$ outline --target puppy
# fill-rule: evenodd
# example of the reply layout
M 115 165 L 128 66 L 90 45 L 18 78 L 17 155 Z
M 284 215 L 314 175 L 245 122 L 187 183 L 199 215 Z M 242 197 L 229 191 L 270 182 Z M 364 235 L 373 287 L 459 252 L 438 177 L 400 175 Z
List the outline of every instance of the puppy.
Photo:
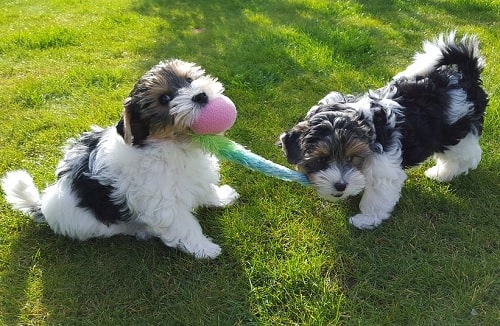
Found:
M 217 160 L 190 141 L 191 128 L 207 106 L 223 97 L 223 85 L 197 65 L 179 60 L 169 60 L 158 64 L 140 78 L 124 103 L 123 115 L 116 125 L 105 129 L 95 128 L 69 143 L 56 171 L 57 182 L 45 189 L 41 197 L 30 175 L 22 170 L 8 173 L 1 181 L 8 202 L 16 209 L 30 216 L 35 221 L 47 223 L 54 232 L 79 240 L 84 240 L 95 237 L 108 237 L 118 234 L 135 235 L 142 238 L 153 236 L 161 239 L 167 246 L 177 248 L 193 255 L 197 258 L 214 258 L 220 254 L 221 248 L 204 235 L 200 226 L 192 211 L 198 206 L 214 206 L 223 207 L 232 203 L 238 198 L 237 192 L 227 185 L 219 186 L 219 168 Z
M 309 110 L 304 120 L 282 135 L 279 142 L 289 163 L 296 165 L 297 169 L 305 174 L 320 196 L 329 200 L 343 199 L 364 192 L 359 205 L 361 213 L 350 218 L 350 223 L 359 229 L 373 229 L 389 217 L 399 199 L 402 186 L 406 178 L 404 168 L 415 166 L 434 154 L 436 164 L 425 172 L 426 177 L 439 181 L 445 182 L 478 166 L 482 152 L 479 141 L 482 131 L 483 119 L 488 100 L 480 78 L 485 63 L 478 50 L 479 42 L 475 36 L 466 36 L 457 42 L 453 31 L 447 35 L 442 34 L 431 42 L 424 42 L 424 52 L 416 54 L 414 62 L 384 87 L 359 96 L 345 95 L 333 91 Z

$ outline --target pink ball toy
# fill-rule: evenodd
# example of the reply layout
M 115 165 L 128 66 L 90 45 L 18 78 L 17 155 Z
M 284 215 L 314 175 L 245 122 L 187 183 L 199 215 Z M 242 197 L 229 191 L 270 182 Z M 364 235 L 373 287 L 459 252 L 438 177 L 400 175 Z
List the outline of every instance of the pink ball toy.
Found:
M 195 133 L 200 135 L 207 134 L 217 134 L 222 133 L 232 127 L 236 119 L 237 112 L 234 103 L 227 97 L 223 95 L 220 95 L 207 103 L 203 108 L 191 126 L 191 130 Z

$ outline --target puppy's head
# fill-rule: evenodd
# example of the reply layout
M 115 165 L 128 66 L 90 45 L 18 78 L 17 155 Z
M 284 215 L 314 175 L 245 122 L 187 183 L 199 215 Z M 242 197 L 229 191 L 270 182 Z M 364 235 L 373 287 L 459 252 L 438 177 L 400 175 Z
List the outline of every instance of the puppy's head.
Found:
M 365 185 L 365 178 L 361 171 L 366 158 L 373 153 L 375 138 L 373 129 L 368 122 L 363 119 L 355 112 L 351 110 L 345 110 L 344 106 L 335 105 L 314 115 L 307 120 L 299 123 L 291 130 L 281 135 L 279 143 L 289 163 L 294 164 L 299 171 L 305 174 L 320 196 L 329 200 L 341 199 L 358 194 L 362 191 Z
M 204 70 L 195 64 L 175 59 L 159 63 L 140 78 L 129 95 L 125 100 L 122 117 L 117 126 L 117 131 L 124 139 L 126 143 L 139 146 L 144 145 L 145 141 L 171 138 L 185 134 L 196 119 L 205 105 L 223 93 L 224 87 L 217 79 L 205 74 Z

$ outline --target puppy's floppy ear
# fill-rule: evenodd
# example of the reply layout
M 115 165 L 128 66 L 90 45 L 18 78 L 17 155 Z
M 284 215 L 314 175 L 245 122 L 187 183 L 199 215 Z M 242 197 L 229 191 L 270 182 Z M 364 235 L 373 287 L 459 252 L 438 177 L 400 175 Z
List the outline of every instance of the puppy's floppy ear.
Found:
M 302 160 L 303 156 L 301 146 L 300 144 L 302 136 L 308 128 L 307 120 L 298 124 L 291 130 L 281 135 L 277 145 L 281 146 L 283 152 L 287 159 L 288 163 L 293 164 L 298 164 Z
M 141 118 L 138 105 L 134 103 L 131 97 L 128 97 L 124 102 L 124 107 L 123 111 L 122 116 L 116 127 L 118 132 L 123 138 L 126 144 L 138 145 L 142 145 L 144 140 L 146 139 L 149 134 L 149 129 L 146 124 Z
M 125 130 L 124 121 L 124 117 L 122 116 L 116 126 L 116 130 L 119 135 L 123 137 L 126 143 L 128 142 L 125 139 Z
M 126 144 L 132 144 L 133 140 L 133 136 L 131 130 L 130 122 L 130 118 L 128 116 L 127 111 L 125 108 L 122 113 L 122 117 L 121 118 L 116 126 L 117 131 L 123 138 Z

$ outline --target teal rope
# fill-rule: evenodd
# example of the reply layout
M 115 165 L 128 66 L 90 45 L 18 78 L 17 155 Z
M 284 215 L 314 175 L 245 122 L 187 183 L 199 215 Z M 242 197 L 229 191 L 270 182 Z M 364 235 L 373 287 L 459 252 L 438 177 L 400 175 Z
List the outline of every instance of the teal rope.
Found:
M 266 159 L 248 150 L 239 144 L 220 135 L 193 135 L 193 140 L 199 144 L 203 148 L 217 157 L 222 160 L 226 160 L 243 166 L 254 171 L 261 172 L 266 175 L 286 181 L 293 181 L 308 186 L 310 183 L 306 176 L 298 171 L 292 170 L 283 166 Z

